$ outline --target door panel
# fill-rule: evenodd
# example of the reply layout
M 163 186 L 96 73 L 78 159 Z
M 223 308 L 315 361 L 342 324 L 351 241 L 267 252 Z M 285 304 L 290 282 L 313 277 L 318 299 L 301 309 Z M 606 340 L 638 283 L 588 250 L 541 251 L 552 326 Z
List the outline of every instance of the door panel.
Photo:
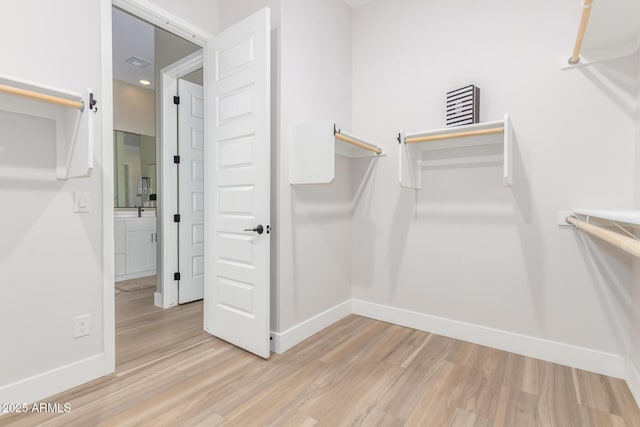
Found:
M 181 275 L 179 283 L 178 302 L 182 304 L 202 299 L 204 294 L 204 205 L 203 201 L 204 195 L 204 100 L 202 87 L 187 81 L 178 80 L 178 92 L 181 100 L 178 106 L 178 150 L 181 158 L 179 168 L 179 208 L 181 219 L 179 226 L 179 267 Z
M 208 168 L 206 170 L 206 198 L 205 300 L 204 315 L 205 329 L 220 338 L 265 358 L 269 357 L 270 261 L 270 106 L 270 11 L 264 9 L 217 35 L 207 47 L 205 67 L 207 86 L 207 125 L 213 138 L 205 147 Z M 251 231 L 259 225 L 263 227 L 263 234 Z

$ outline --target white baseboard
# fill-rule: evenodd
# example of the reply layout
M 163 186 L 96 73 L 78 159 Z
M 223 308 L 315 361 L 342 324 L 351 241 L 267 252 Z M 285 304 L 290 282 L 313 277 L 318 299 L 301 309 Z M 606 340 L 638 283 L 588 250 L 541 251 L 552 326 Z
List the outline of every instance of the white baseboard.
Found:
M 158 292 L 154 292 L 154 306 L 158 307 L 159 308 L 165 308 L 163 305 L 163 300 L 164 302 L 163 295 L 163 294 Z
M 640 373 L 635 366 L 632 361 L 628 357 L 626 365 L 626 377 L 625 375 L 626 382 L 637 404 L 640 406 Z
M 62 392 L 100 377 L 104 375 L 105 365 L 103 353 L 95 356 L 30 377 L 11 384 L 0 386 L 0 402 L 9 403 L 30 404 L 50 397 Z
M 303 341 L 352 313 L 351 300 L 348 300 L 305 321 L 283 332 L 272 332 L 271 350 L 276 353 L 281 354 Z
M 625 378 L 625 358 L 619 355 L 509 332 L 407 310 L 353 299 L 352 304 L 353 314 L 429 332 L 478 344 L 551 362 L 618 378 Z
M 125 274 L 115 276 L 115 282 L 117 283 L 123 281 L 136 279 L 141 278 L 143 278 L 156 275 L 157 274 L 156 270 L 151 270 L 147 271 L 135 273 Z

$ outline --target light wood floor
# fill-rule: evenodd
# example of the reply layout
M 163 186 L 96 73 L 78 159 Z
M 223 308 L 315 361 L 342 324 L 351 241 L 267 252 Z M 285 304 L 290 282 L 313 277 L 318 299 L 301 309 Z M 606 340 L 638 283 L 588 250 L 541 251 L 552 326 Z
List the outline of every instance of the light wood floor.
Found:
M 202 303 L 196 303 L 167 310 L 152 307 L 153 288 L 137 291 L 117 294 L 117 373 L 51 398 L 49 402 L 71 402 L 72 413 L 0 417 L 0 425 L 27 426 L 44 424 L 50 426 L 136 425 L 161 426 L 263 426 L 270 425 L 303 426 L 377 425 L 386 426 L 640 426 L 640 412 L 623 381 L 414 330 L 351 315 L 281 356 L 274 355 L 268 362 L 253 356 L 202 332 Z

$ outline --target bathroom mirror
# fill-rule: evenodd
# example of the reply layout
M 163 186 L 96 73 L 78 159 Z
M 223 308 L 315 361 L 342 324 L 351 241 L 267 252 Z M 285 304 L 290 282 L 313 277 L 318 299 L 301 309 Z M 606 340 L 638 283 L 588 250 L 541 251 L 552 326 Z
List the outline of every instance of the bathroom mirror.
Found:
M 114 130 L 114 206 L 117 208 L 156 207 L 156 144 L 155 137 Z

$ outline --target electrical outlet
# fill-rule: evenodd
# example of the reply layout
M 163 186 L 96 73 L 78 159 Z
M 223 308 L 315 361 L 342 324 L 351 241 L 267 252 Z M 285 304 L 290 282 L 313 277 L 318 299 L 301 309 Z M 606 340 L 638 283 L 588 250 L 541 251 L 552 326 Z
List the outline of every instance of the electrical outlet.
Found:
M 84 336 L 91 335 L 91 318 L 89 314 L 81 316 L 78 316 L 74 318 L 75 331 L 74 338 L 78 338 Z

